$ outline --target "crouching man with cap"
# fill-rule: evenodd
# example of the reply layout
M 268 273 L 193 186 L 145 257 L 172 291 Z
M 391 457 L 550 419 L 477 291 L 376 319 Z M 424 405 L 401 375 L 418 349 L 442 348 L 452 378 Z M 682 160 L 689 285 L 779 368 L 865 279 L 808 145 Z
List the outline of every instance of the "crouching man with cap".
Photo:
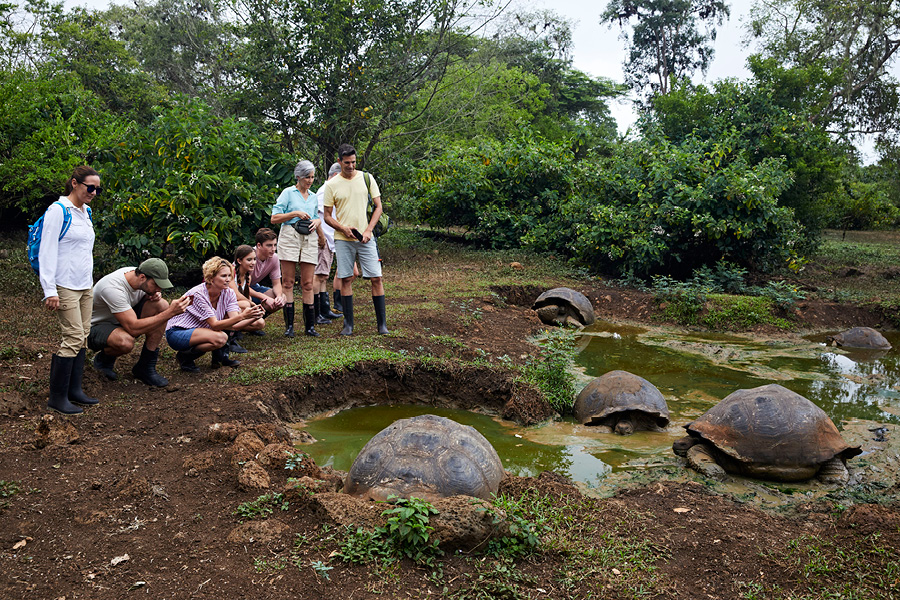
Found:
M 93 289 L 93 306 L 90 332 L 88 338 L 88 346 L 96 352 L 93 363 L 96 370 L 109 379 L 114 380 L 118 378 L 114 365 L 117 357 L 131 353 L 137 337 L 144 335 L 145 341 L 138 360 L 132 369 L 132 375 L 147 385 L 162 387 L 168 385 L 168 380 L 157 373 L 156 368 L 160 346 L 167 322 L 171 318 L 184 312 L 191 299 L 184 296 L 169 304 L 161 295 L 162 290 L 172 288 L 167 266 L 163 260 L 151 257 L 136 267 L 125 267 L 108 274 L 97 282 Z

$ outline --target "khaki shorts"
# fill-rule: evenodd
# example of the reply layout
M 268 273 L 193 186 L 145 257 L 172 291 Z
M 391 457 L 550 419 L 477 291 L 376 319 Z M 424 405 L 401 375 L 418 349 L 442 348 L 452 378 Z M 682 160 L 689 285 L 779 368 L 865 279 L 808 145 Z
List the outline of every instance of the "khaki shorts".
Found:
M 314 265 L 318 263 L 318 237 L 317 233 L 313 232 L 307 235 L 300 235 L 291 225 L 283 224 L 280 231 L 277 246 L 277 252 L 280 260 L 291 262 L 309 263 Z
M 315 271 L 315 275 L 329 275 L 331 270 L 334 254 L 326 243 L 326 245 L 318 249 L 318 263 Z

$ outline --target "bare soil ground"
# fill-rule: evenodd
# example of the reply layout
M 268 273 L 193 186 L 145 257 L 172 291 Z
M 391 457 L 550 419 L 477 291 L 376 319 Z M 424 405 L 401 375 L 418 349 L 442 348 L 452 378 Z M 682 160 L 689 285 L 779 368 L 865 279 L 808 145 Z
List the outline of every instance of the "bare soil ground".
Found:
M 531 281 L 528 264 L 490 289 L 460 295 L 442 294 L 442 290 L 463 290 L 479 264 L 452 253 L 426 257 L 439 275 L 420 292 L 438 307 L 426 311 L 415 293 L 393 293 L 396 310 L 390 324 L 399 333 L 378 342 L 411 356 L 451 354 L 459 366 L 373 361 L 328 374 L 240 385 L 228 369 L 210 370 L 205 359 L 199 376 L 176 371 L 170 350 L 164 353 L 161 370 L 172 382 L 165 390 L 151 389 L 128 377 L 134 356 L 118 361 L 119 382 L 103 381 L 88 367 L 84 387 L 102 402 L 78 417 L 51 416 L 45 408 L 50 356 L 56 347 L 56 326 L 32 290 L 0 293 L 0 599 L 238 598 L 582 598 L 900 598 L 900 511 L 896 502 L 804 505 L 788 515 L 757 510 L 696 483 L 653 483 L 604 499 L 585 497 L 566 480 L 549 472 L 535 479 L 509 478 L 501 490 L 515 497 L 545 498 L 563 511 L 555 536 L 537 554 L 511 561 L 458 552 L 445 555 L 435 567 L 418 566 L 409 561 L 383 566 L 346 564 L 334 557 L 341 529 L 312 501 L 287 493 L 288 506 L 264 519 L 246 520 L 234 514 L 238 506 L 266 492 L 282 492 L 296 472 L 286 470 L 276 451 L 291 439 L 285 423 L 322 410 L 376 402 L 416 401 L 490 411 L 531 423 L 547 416 L 533 392 L 516 384 L 507 370 L 477 366 L 479 357 L 511 356 L 516 362 L 536 351 L 526 339 L 542 327 L 528 306 L 550 281 L 544 275 Z M 659 313 L 650 295 L 636 291 L 559 277 L 557 281 L 581 289 L 593 300 L 599 319 L 648 323 Z M 789 315 L 803 332 L 885 323 L 885 315 L 877 309 L 810 299 Z M 390 299 L 393 286 L 413 285 L 422 274 L 423 253 L 410 252 L 394 259 L 385 278 Z M 248 340 L 247 365 L 264 352 L 272 359 L 280 345 L 316 342 L 282 339 L 277 318 L 266 337 Z M 363 330 L 372 324 L 358 317 L 358 344 L 373 343 Z M 244 467 L 254 457 L 263 470 L 248 474 Z M 460 319 L 460 302 L 479 319 Z M 326 337 L 337 334 L 334 326 L 319 328 Z M 898 490 L 886 490 L 880 500 L 894 498 Z M 0 269 L 22 269 L 0 260 Z M 326 488 L 338 478 L 324 474 Z

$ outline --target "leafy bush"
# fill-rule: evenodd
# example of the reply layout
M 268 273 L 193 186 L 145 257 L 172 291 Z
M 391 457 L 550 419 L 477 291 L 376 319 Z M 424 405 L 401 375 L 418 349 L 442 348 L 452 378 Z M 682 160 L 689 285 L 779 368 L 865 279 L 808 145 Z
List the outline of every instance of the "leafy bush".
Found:
M 429 524 L 430 517 L 439 513 L 431 504 L 424 500 L 415 497 L 407 498 L 402 498 L 391 496 L 387 501 L 394 506 L 381 514 L 388 517 L 387 524 L 376 530 L 380 537 L 392 545 L 399 554 L 421 563 L 429 564 L 434 557 L 443 553 L 438 547 L 439 540 L 430 536 L 435 529 Z
M 793 219 L 791 209 L 778 206 L 778 196 L 791 181 L 778 159 L 767 159 L 753 166 L 725 140 L 706 142 L 692 138 L 677 146 L 663 138 L 648 135 L 641 141 L 623 145 L 618 155 L 606 162 L 593 181 L 593 193 L 573 197 L 558 211 L 570 221 L 566 228 L 577 233 L 572 249 L 575 259 L 596 269 L 608 269 L 643 276 L 655 273 L 686 274 L 699 266 L 724 260 L 752 269 L 765 271 L 789 265 L 795 259 L 801 229 Z
M 135 125 L 123 133 L 119 142 L 102 155 L 104 180 L 110 199 L 98 218 L 102 237 L 116 249 L 112 262 L 138 261 L 147 256 L 171 255 L 187 264 L 196 264 L 215 254 L 229 256 L 237 245 L 251 242 L 257 229 L 269 225 L 270 208 L 281 189 L 291 183 L 294 161 L 281 154 L 258 127 L 246 121 L 216 118 L 208 107 L 197 100 L 179 99 L 168 109 L 160 109 L 155 119 L 146 128 Z
M 770 299 L 778 306 L 783 309 L 787 309 L 793 307 L 797 301 L 805 299 L 805 294 L 796 286 L 786 281 L 770 281 L 763 287 L 754 287 L 749 291 L 754 295 Z
M 572 370 L 575 353 L 575 333 L 568 329 L 550 329 L 544 337 L 534 341 L 539 347 L 538 354 L 527 362 L 522 369 L 522 379 L 541 390 L 545 399 L 559 414 L 564 415 L 571 411 L 575 396 L 574 377 Z
M 66 179 L 77 165 L 94 163 L 94 158 L 101 149 L 107 147 L 124 125 L 122 121 L 104 109 L 100 100 L 91 92 L 85 89 L 77 77 L 71 74 L 48 74 L 22 70 L 0 71 L 0 181 L 0 209 L 10 208 L 21 212 L 29 219 L 35 218 L 64 191 Z M 106 185 L 106 173 L 98 168 Z
M 523 244 L 523 236 L 549 221 L 572 187 L 573 155 L 566 144 L 549 142 L 524 130 L 519 137 L 503 141 L 484 140 L 471 145 L 451 147 L 439 157 L 426 163 L 419 169 L 415 192 L 419 200 L 418 218 L 434 226 L 456 226 L 466 228 L 481 242 L 495 248 L 519 247 Z

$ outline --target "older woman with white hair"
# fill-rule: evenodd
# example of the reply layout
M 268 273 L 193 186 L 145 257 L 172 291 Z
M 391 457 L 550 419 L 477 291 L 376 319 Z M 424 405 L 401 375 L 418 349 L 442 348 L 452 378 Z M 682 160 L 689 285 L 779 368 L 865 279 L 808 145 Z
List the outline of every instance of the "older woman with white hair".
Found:
M 294 169 L 295 185 L 283 190 L 272 209 L 271 220 L 272 225 L 281 225 L 277 249 L 281 267 L 283 288 L 286 300 L 284 307 L 285 336 L 294 337 L 294 313 L 293 288 L 296 278 L 296 265 L 300 264 L 300 278 L 302 293 L 304 326 L 306 335 L 318 336 L 315 327 L 314 290 L 315 270 L 318 260 L 319 237 L 324 240 L 318 208 L 318 200 L 316 194 L 310 191 L 315 175 L 314 165 L 309 160 L 300 160 Z

